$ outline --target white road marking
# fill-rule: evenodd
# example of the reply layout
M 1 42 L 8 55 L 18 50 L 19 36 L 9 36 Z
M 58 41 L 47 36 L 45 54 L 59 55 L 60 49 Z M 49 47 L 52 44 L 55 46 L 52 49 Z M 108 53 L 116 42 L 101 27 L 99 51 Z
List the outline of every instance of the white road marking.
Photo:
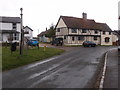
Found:
M 44 61 L 43 61 L 30 65 L 26 67 L 25 68 L 25 69 L 29 69 L 37 66 L 41 64 L 43 64 L 50 61 L 54 60 L 59 57 L 55 57 L 53 58 L 48 59 Z
M 103 70 L 102 76 L 99 87 L 100 89 L 101 90 L 103 87 L 105 75 L 106 70 L 107 58 L 107 52 L 106 52 L 104 65 Z
M 47 70 L 45 70 L 39 73 L 33 74 L 32 76 L 28 77 L 28 79 L 32 79 L 41 75 L 44 74 L 49 71 L 61 65 L 54 65 L 54 66 L 50 68 Z

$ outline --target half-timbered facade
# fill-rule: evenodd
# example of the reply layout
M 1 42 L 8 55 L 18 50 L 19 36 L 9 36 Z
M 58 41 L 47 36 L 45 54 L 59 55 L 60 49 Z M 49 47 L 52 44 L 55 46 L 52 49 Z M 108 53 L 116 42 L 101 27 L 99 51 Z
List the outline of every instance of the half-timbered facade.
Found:
M 112 45 L 113 39 L 112 37 L 113 35 L 112 31 L 109 26 L 105 23 L 98 23 L 91 19 L 87 19 L 87 14 L 85 13 L 83 13 L 83 18 L 72 17 L 64 16 L 60 16 L 60 17 L 56 26 L 56 38 L 63 38 L 63 41 L 64 45 L 83 45 L 81 44 L 85 41 L 92 41 L 96 43 L 98 45 Z

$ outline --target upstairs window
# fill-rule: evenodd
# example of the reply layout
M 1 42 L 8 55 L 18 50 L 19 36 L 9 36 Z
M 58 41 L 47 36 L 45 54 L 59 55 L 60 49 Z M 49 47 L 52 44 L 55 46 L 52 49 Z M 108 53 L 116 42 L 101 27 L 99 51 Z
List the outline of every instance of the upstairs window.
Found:
M 103 31 L 104 36 L 105 35 L 105 31 Z
M 19 40 L 19 33 L 15 33 L 13 36 L 13 40 Z
M 15 30 L 17 29 L 16 24 L 17 23 L 13 23 L 12 27 L 14 31 Z
M 71 29 L 72 31 L 72 33 L 77 33 L 77 29 Z
M 83 41 L 84 40 L 84 36 L 79 36 L 78 39 L 79 40 Z
M 57 32 L 60 32 L 60 28 L 57 28 Z
M 87 30 L 86 29 L 82 29 L 82 33 L 87 33 Z
M 109 32 L 109 35 L 111 35 L 111 32 Z
M 98 31 L 96 30 L 93 32 L 96 34 L 98 34 Z
M 108 37 L 106 37 L 105 40 L 105 42 L 110 42 L 110 38 Z

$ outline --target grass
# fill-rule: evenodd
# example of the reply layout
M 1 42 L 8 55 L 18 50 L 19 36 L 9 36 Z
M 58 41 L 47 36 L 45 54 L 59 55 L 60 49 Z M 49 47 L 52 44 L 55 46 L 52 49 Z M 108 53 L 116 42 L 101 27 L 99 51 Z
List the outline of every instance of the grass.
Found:
M 43 47 L 38 48 L 40 49 L 36 48 L 30 49 L 28 51 L 28 55 L 26 54 L 26 50 L 24 50 L 24 54 L 23 55 L 19 55 L 19 50 L 17 50 L 11 54 L 10 48 L 7 48 L 3 47 L 2 50 L 2 70 L 5 71 L 3 70 L 8 70 L 14 68 L 24 65 L 37 61 L 39 61 L 53 56 L 58 55 L 64 52 L 64 50 L 53 48 L 46 48 L 46 50 L 45 52 Z

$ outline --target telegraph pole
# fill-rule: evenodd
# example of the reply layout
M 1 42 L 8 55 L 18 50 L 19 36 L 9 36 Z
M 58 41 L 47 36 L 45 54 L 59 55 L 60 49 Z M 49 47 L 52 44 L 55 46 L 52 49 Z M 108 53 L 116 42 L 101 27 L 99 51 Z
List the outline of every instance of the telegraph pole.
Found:
M 20 13 L 21 19 L 21 35 L 20 48 L 20 55 L 24 54 L 23 53 L 23 36 L 24 38 L 23 29 L 23 19 L 22 21 L 23 17 L 23 13 L 22 15 L 23 8 L 20 8 L 21 14 Z

